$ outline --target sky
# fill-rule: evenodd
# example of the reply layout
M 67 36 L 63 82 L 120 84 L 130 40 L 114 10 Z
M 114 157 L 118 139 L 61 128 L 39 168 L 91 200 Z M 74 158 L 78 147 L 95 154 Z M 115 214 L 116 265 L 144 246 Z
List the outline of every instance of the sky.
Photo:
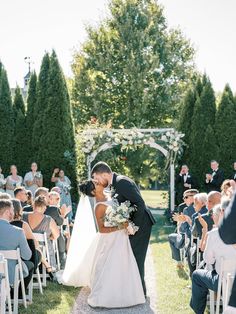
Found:
M 62 67 L 66 76 L 72 76 L 71 65 L 74 49 L 79 49 L 80 45 L 86 40 L 86 34 L 85 25 L 90 24 L 95 25 L 106 16 L 108 11 L 107 6 L 109 0 L 8 0 L 0 0 L 0 59 L 6 68 L 11 88 L 18 84 L 23 87 L 23 78 L 29 68 L 23 58 L 30 57 L 32 62 L 32 66 L 38 74 L 42 58 L 45 52 L 55 49 Z M 222 91 L 226 83 L 229 83 L 234 92 L 236 92 L 236 1 L 231 0 L 157 0 L 164 8 L 164 13 L 169 27 L 179 27 L 183 33 L 191 42 L 196 50 L 195 62 L 198 69 L 208 74 L 216 91 Z

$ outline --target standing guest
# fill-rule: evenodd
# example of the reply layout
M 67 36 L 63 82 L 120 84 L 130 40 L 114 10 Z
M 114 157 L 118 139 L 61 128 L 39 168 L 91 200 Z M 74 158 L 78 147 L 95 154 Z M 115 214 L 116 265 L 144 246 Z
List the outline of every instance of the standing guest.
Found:
M 9 175 L 6 179 L 6 193 L 8 193 L 13 199 L 14 197 L 14 191 L 16 187 L 22 186 L 23 181 L 22 177 L 17 175 L 17 167 L 14 165 L 13 164 L 10 168 L 10 171 L 11 175 Z
M 0 165 L 0 192 L 4 192 L 3 193 L 5 192 L 5 188 L 6 180 L 4 179 L 4 175 L 2 173 L 2 169 Z
M 205 182 L 207 190 L 208 193 L 212 191 L 221 191 L 221 186 L 224 180 L 224 174 L 223 170 L 219 169 L 219 164 L 216 160 L 212 160 L 210 166 L 211 166 L 211 170 L 210 173 L 207 173 Z
M 57 226 L 54 220 L 49 216 L 45 215 L 46 207 L 47 209 L 47 204 L 46 200 L 44 196 L 39 196 L 35 198 L 33 205 L 33 212 L 23 214 L 23 220 L 27 222 L 34 233 L 43 233 L 45 232 L 47 234 L 49 251 L 50 258 L 50 262 L 51 266 L 56 267 L 56 262 L 53 248 L 53 244 L 51 240 L 56 240 L 59 236 L 59 231 Z
M 61 192 L 60 195 L 61 198 L 60 203 L 61 207 L 64 203 L 67 206 L 72 206 L 70 191 L 71 189 L 71 183 L 70 179 L 66 176 L 65 175 L 63 170 L 61 169 L 55 168 L 52 176 L 51 181 L 55 183 L 56 187 L 59 187 Z
M 30 260 L 32 253 L 27 242 L 25 235 L 22 229 L 16 227 L 11 225 L 10 222 L 14 216 L 14 212 L 12 202 L 6 199 L 1 199 L 0 202 L 0 250 L 15 250 L 20 247 L 21 258 L 25 260 L 22 262 L 25 288 L 27 288 L 31 280 L 33 273 L 34 265 Z M 15 260 L 8 260 L 8 269 L 10 285 L 14 285 L 15 270 L 16 262 Z
M 14 193 L 15 199 L 19 200 L 21 204 L 22 207 L 27 206 L 27 192 L 25 188 L 26 187 L 17 187 L 14 191 Z
M 236 183 L 236 160 L 233 164 L 234 171 L 233 172 L 230 178 L 231 179 L 235 181 Z
M 194 177 L 189 171 L 189 169 L 187 165 L 182 165 L 180 172 L 177 176 L 176 179 L 176 202 L 178 206 L 182 201 L 182 199 L 184 191 L 188 190 L 189 189 L 197 189 L 198 187 L 197 181 Z
M 236 193 L 235 193 L 230 204 L 226 210 L 225 213 L 224 217 L 219 226 L 219 233 L 220 237 L 224 242 L 225 244 L 230 245 L 235 245 L 236 243 L 236 230 L 235 226 L 236 218 Z M 225 314 L 236 313 L 236 278 L 235 278 L 229 302 L 229 309 L 226 309 Z M 235 183 L 231 181 L 231 185 L 235 188 Z
M 33 162 L 31 165 L 31 171 L 27 173 L 26 174 L 24 178 L 24 183 L 26 187 L 26 189 L 31 191 L 33 195 L 34 196 L 36 189 L 43 186 L 43 177 L 40 171 L 38 171 L 38 167 L 36 162 Z

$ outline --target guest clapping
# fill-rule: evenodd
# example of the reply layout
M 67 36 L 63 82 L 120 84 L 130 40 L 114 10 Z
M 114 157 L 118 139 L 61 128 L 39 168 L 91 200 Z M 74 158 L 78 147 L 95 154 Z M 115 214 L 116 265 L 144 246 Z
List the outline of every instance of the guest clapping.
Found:
M 6 179 L 6 191 L 13 199 L 14 197 L 14 191 L 16 187 L 22 186 L 23 180 L 21 176 L 17 175 L 17 167 L 14 165 L 13 164 L 10 168 L 10 171 L 11 175 L 9 175 Z
M 219 169 L 219 164 L 217 161 L 213 160 L 211 162 L 211 170 L 210 172 L 206 174 L 206 178 L 205 182 L 207 190 L 207 192 L 214 191 L 221 191 L 220 189 L 223 181 L 224 179 L 224 174 L 223 170 Z
M 33 162 L 31 165 L 31 171 L 27 173 L 26 174 L 24 178 L 24 184 L 26 188 L 26 189 L 31 191 L 33 195 L 34 196 L 36 189 L 43 186 L 43 177 L 40 171 L 38 171 L 38 168 L 37 163 Z

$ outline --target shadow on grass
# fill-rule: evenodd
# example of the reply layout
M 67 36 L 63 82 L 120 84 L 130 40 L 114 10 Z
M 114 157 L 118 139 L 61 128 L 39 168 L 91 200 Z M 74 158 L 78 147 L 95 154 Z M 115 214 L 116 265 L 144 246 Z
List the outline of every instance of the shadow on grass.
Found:
M 180 279 L 181 278 L 185 280 L 188 280 L 189 278 L 189 277 L 185 270 L 183 269 L 179 269 L 178 268 L 177 273 Z
M 43 289 L 44 294 L 42 295 L 37 291 L 39 290 L 34 289 L 33 294 L 33 303 L 25 309 L 21 304 L 19 310 L 19 314 L 45 314 L 49 312 L 52 313 L 66 313 L 70 313 L 71 309 L 73 306 L 76 298 L 79 292 L 78 288 L 71 287 L 60 285 L 56 283 L 47 283 L 47 287 Z

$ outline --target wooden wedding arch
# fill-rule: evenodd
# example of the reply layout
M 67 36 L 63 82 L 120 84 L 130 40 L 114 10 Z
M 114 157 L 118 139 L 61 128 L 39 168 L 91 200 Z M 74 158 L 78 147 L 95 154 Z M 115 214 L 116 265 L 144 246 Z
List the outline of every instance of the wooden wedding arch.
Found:
M 159 129 L 155 128 L 151 129 L 140 129 L 136 128 L 128 129 L 90 128 L 81 131 L 78 135 L 78 139 L 81 145 L 81 150 L 85 153 L 88 170 L 88 178 L 90 178 L 92 162 L 101 151 L 105 151 L 114 147 L 120 145 L 122 149 L 130 148 L 134 149 L 139 146 L 146 145 L 159 151 L 166 157 L 166 168 L 168 168 L 170 172 L 170 208 L 173 212 L 175 204 L 175 162 L 176 158 L 182 151 L 184 134 L 180 133 L 172 128 L 165 128 Z

